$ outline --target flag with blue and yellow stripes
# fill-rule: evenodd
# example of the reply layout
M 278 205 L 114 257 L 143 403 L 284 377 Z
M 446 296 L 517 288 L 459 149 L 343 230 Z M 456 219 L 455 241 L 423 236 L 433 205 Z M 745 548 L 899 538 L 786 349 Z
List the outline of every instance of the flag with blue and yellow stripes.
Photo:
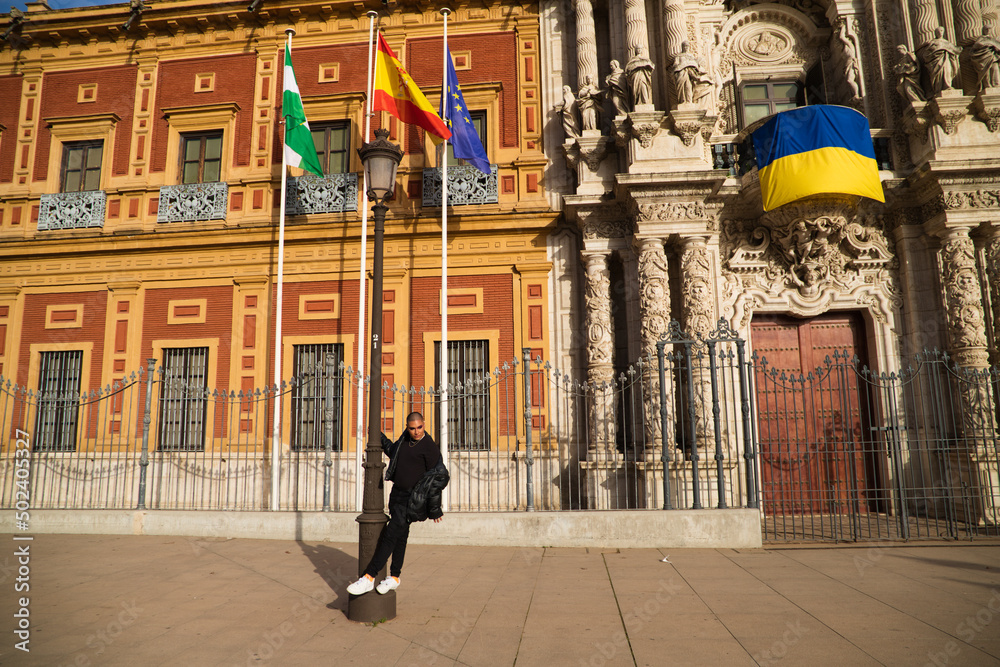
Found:
M 837 193 L 858 195 L 885 202 L 867 117 L 852 108 L 829 105 L 811 105 L 777 113 L 752 134 L 757 163 L 764 211 L 768 211 L 790 202 L 815 194 Z

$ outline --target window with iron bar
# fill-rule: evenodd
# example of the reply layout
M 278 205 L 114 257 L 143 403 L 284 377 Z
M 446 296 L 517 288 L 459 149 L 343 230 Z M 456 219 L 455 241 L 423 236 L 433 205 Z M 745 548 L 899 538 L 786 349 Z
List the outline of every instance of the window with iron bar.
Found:
M 293 451 L 313 451 L 325 449 L 325 438 L 328 427 L 332 429 L 331 451 L 342 451 L 342 413 L 343 407 L 342 384 L 343 380 L 341 366 L 344 354 L 344 344 L 326 343 L 294 346 L 293 374 L 297 380 L 291 396 L 291 446 Z M 328 354 L 333 354 L 332 367 L 328 367 L 326 360 Z
M 35 423 L 35 451 L 71 452 L 76 450 L 83 352 L 79 350 L 70 351 L 42 352 L 40 356 L 40 364 L 38 394 L 38 405 Z
M 160 396 L 158 449 L 162 451 L 204 451 L 208 397 L 207 384 L 208 347 L 193 347 L 189 348 L 165 348 Z
M 478 385 L 474 381 L 484 379 L 489 370 L 489 342 L 485 340 L 448 341 L 447 382 L 453 389 L 449 390 L 447 428 L 449 450 L 463 451 L 482 451 L 490 449 L 489 417 L 490 413 L 490 385 L 486 381 Z M 435 385 L 440 387 L 440 342 L 435 342 Z M 442 424 L 439 405 L 436 409 L 435 423 Z

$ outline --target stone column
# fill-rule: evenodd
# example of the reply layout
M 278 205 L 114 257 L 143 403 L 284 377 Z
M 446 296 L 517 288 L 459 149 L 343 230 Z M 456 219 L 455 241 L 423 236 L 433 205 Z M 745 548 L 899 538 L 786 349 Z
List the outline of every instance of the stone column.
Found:
M 956 41 L 958 45 L 963 46 L 971 43 L 982 35 L 982 13 L 979 0 L 952 0 L 953 15 L 955 23 Z
M 946 484 L 962 496 L 963 502 L 956 502 L 955 512 L 958 518 L 972 524 L 981 522 L 988 505 L 992 508 L 995 488 L 991 491 L 990 452 L 995 446 L 995 435 L 991 427 L 993 407 L 990 400 L 990 386 L 984 372 L 988 367 L 987 338 L 981 287 L 976 264 L 976 250 L 968 227 L 952 227 L 942 233 L 941 268 L 948 335 L 948 345 L 953 361 L 969 373 L 953 379 L 955 394 L 961 403 L 953 406 L 958 431 L 955 443 L 944 452 L 946 460 Z
M 1000 366 L 1000 226 L 992 226 L 992 236 L 987 242 L 985 250 L 985 268 L 987 280 L 987 290 L 992 308 L 992 314 L 993 334 L 990 348 L 992 356 L 991 363 L 995 366 Z
M 716 301 L 712 277 L 712 259 L 707 244 L 707 237 L 698 236 L 684 239 L 681 258 L 681 268 L 683 295 L 682 305 L 683 323 L 683 330 L 693 336 L 705 336 L 714 329 L 716 317 L 714 305 Z
M 596 32 L 592 0 L 574 0 L 574 6 L 576 14 L 577 50 L 577 64 L 578 86 L 582 86 L 589 75 L 592 81 L 597 85 L 598 77 Z
M 664 37 L 664 48 L 667 54 L 675 54 L 681 52 L 681 44 L 686 38 L 686 31 L 684 5 L 684 0 L 664 0 L 663 5 Z
M 911 6 L 913 11 L 915 40 L 915 44 L 918 46 L 922 45 L 934 38 L 934 31 L 940 25 L 935 4 L 935 0 L 916 0 Z
M 712 278 L 712 259 L 708 249 L 706 236 L 684 238 L 681 257 L 682 314 L 683 318 L 682 329 L 692 338 L 705 338 L 713 330 L 716 317 L 714 305 L 717 301 Z M 689 381 L 693 383 L 696 438 L 698 448 L 712 445 L 714 437 L 712 430 L 711 405 L 711 379 L 709 375 L 708 360 L 704 359 L 699 365 L 696 359 L 693 374 Z M 687 404 L 686 409 L 690 410 L 691 406 Z
M 612 357 L 614 347 L 611 302 L 610 275 L 607 251 L 586 252 L 582 253 L 586 264 L 586 317 L 588 376 L 592 399 L 589 406 L 588 460 L 602 460 L 615 457 L 616 425 L 614 397 L 614 383 Z
M 999 27 L 1000 29 L 1000 16 L 998 16 L 998 5 L 997 0 L 982 0 L 981 6 L 982 20 L 983 25 L 989 29 L 989 34 L 996 35 Z
M 633 58 L 643 52 L 648 53 L 649 45 L 646 13 L 644 0 L 625 0 L 626 37 L 629 59 Z
M 670 317 L 670 296 L 667 258 L 664 249 L 664 239 L 657 237 L 637 238 L 639 286 L 641 317 L 641 350 L 643 359 L 652 358 L 652 365 L 646 368 L 644 380 L 644 392 L 647 397 L 644 418 L 647 440 L 652 447 L 646 451 L 647 458 L 654 453 L 650 450 L 659 449 L 661 443 L 660 386 L 656 344 L 666 333 Z M 668 423 L 673 423 L 674 419 L 671 408 L 673 389 L 672 384 L 668 383 Z M 672 451 L 673 431 L 667 433 L 667 447 Z
M 949 350 L 957 365 L 972 369 L 985 369 L 988 365 L 987 338 L 985 326 L 981 287 L 976 267 L 974 241 L 969 237 L 969 227 L 956 227 L 945 230 L 942 240 L 941 261 L 948 329 Z

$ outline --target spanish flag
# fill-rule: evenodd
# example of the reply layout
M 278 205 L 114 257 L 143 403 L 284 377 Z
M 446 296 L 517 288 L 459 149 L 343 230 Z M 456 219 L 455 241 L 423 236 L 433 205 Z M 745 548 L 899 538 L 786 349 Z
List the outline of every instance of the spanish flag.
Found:
M 837 193 L 858 195 L 884 202 L 883 190 L 879 177 L 868 120 L 863 114 L 851 108 L 831 105 L 811 105 L 777 113 L 752 134 L 764 209 L 768 211 L 793 201 L 815 194 Z
M 419 126 L 428 132 L 442 139 L 448 139 L 452 136 L 450 131 L 404 68 L 381 34 L 379 32 L 375 71 L 373 111 L 385 110 L 402 122 Z

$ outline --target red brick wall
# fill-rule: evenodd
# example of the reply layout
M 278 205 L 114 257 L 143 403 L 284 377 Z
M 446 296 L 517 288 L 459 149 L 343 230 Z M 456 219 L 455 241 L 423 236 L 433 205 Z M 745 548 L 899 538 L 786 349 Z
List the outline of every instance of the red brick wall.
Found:
M 309 48 L 293 48 L 292 58 L 298 87 L 303 98 L 311 96 L 348 93 L 366 93 L 366 75 L 368 64 L 366 50 L 367 43 L 352 44 Z M 283 93 L 284 54 L 283 50 L 278 63 L 276 94 L 278 110 L 274 117 L 274 124 L 272 158 L 275 164 L 280 164 L 282 160 L 283 129 L 279 124 L 282 118 L 281 103 Z M 319 64 L 339 63 L 339 82 L 319 83 Z M 341 118 L 308 117 L 310 124 L 319 122 L 341 120 Z M 373 128 L 378 126 L 373 121 Z M 352 150 L 358 147 L 352 145 Z
M 449 35 L 449 50 L 453 53 L 457 51 L 471 51 L 472 70 L 456 71 L 460 86 L 484 82 L 502 82 L 502 89 L 499 94 L 500 119 L 489 117 L 487 123 L 499 123 L 499 135 L 502 147 L 517 147 L 519 134 L 518 113 L 517 43 L 515 33 L 485 33 L 468 35 Z M 443 41 L 441 37 L 407 41 L 406 68 L 425 93 L 441 91 L 443 57 Z M 407 145 L 412 150 L 418 150 L 421 145 L 423 130 L 411 127 L 407 133 Z M 487 146 L 488 154 L 493 152 Z
M 12 182 L 17 140 L 19 113 L 21 101 L 22 77 L 18 75 L 0 77 L 0 100 L 4 100 L 0 106 L 0 124 L 6 128 L 0 137 L 0 182 Z
M 332 337 L 344 334 L 357 335 L 358 315 L 358 280 L 351 281 L 321 281 L 286 283 L 283 287 L 283 308 L 282 331 L 283 336 L 315 335 L 328 335 Z M 298 320 L 300 296 L 306 294 L 340 294 L 340 319 Z M 273 318 L 269 318 L 267 348 L 273 349 L 275 331 Z M 345 363 L 357 368 L 357 357 L 345 359 Z M 268 382 L 273 382 L 273 359 L 268 369 Z M 284 379 L 290 378 L 291 368 L 282 368 L 282 375 Z M 272 287 L 272 304 L 277 302 L 277 286 Z M 355 356 L 358 350 L 355 344 Z
M 146 291 L 140 358 L 146 360 L 153 355 L 152 341 L 159 339 L 190 339 L 219 337 L 219 349 L 209 354 L 217 354 L 217 376 L 208 380 L 209 389 L 229 390 L 233 305 L 233 287 L 229 286 L 153 289 Z M 205 323 L 168 324 L 168 303 L 172 300 L 202 299 L 206 299 Z M 157 365 L 162 364 L 163 359 L 157 359 Z
M 64 350 L 82 349 L 78 343 L 93 343 L 90 365 L 90 386 L 80 388 L 82 392 L 99 388 L 102 384 L 101 368 L 102 364 L 107 302 L 107 290 L 89 292 L 75 292 L 44 294 L 29 294 L 25 296 L 24 314 L 19 333 L 20 343 L 20 358 L 16 383 L 27 387 L 31 344 L 64 344 Z M 83 304 L 82 328 L 45 329 L 46 307 L 50 305 L 72 305 Z
M 137 67 L 133 65 L 115 67 L 59 72 L 48 72 L 43 75 L 39 118 L 44 119 L 54 117 L 68 117 L 115 112 L 121 119 L 116 126 L 116 137 L 112 167 L 113 175 L 127 174 L 130 143 L 132 135 L 134 104 L 137 75 Z M 43 121 L 39 126 L 36 143 L 33 181 L 44 181 L 47 177 L 51 134 Z M 98 87 L 96 101 L 77 103 L 79 84 L 97 83 Z M 50 183 L 50 189 L 55 192 L 58 188 Z
M 449 276 L 448 283 L 449 290 L 465 288 L 483 288 L 483 312 L 479 314 L 448 314 L 449 339 L 464 330 L 499 329 L 500 333 L 497 357 L 501 364 L 514 358 L 513 280 L 510 274 L 476 276 Z M 400 341 L 404 345 L 408 343 L 411 350 L 411 384 L 415 386 L 431 386 L 435 377 L 424 378 L 424 358 L 433 351 L 424 349 L 423 336 L 424 332 L 437 332 L 441 330 L 440 321 L 439 295 L 441 284 L 440 277 L 413 278 L 409 341 Z
M 164 62 L 160 64 L 157 85 L 155 119 L 151 150 L 151 171 L 160 172 L 165 171 L 168 134 L 168 126 L 162 110 L 166 108 L 205 105 L 235 102 L 241 108 L 236 117 L 236 135 L 234 144 L 233 166 L 244 166 L 249 164 L 250 156 L 257 56 L 253 53 Z M 214 91 L 195 93 L 195 74 L 215 72 Z

